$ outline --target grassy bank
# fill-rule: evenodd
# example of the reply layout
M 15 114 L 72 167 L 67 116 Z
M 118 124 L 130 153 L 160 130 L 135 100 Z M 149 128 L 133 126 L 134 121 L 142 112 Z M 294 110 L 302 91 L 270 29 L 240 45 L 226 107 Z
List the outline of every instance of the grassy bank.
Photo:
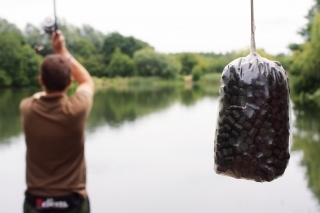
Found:
M 220 85 L 220 81 L 221 73 L 214 73 L 212 74 L 207 74 L 202 76 L 199 81 L 193 82 L 191 76 L 180 76 L 172 80 L 168 80 L 157 77 L 141 77 L 119 78 L 98 78 L 94 77 L 95 88 L 97 89 L 112 87 L 120 88 L 135 87 L 139 87 L 162 86 L 182 86 L 191 87 L 195 85 L 204 86 Z

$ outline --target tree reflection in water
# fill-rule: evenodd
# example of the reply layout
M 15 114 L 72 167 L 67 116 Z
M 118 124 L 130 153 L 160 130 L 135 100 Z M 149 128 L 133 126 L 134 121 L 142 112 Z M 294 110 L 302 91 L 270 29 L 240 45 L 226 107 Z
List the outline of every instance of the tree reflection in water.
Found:
M 173 104 L 179 102 L 185 105 L 190 106 L 206 96 L 215 96 L 217 93 L 217 86 L 213 90 L 201 88 L 196 86 L 188 88 L 173 86 L 158 86 L 154 87 L 132 88 L 134 87 L 120 89 L 112 88 L 98 91 L 95 95 L 94 104 L 88 121 L 88 125 L 89 130 L 93 130 L 95 128 L 105 124 L 106 122 L 109 126 L 118 127 L 126 121 L 133 121 L 141 117 L 167 108 Z
M 319 109 L 304 107 L 299 107 L 294 110 L 296 117 L 295 126 L 296 128 L 293 134 L 293 150 L 299 150 L 303 151 L 303 159 L 301 164 L 306 167 L 308 183 L 308 185 L 311 190 L 320 202 L 320 113 Z
M 189 106 L 206 96 L 213 96 L 217 95 L 217 86 L 209 87 L 200 87 L 196 86 L 188 88 L 181 86 L 152 86 L 148 87 L 137 87 L 111 88 L 99 90 L 95 94 L 93 107 L 87 124 L 88 131 L 91 131 L 100 126 L 107 125 L 114 127 L 118 127 L 126 121 L 133 121 L 141 117 L 167 108 L 176 102 Z M 20 121 L 19 103 L 22 99 L 31 95 L 35 92 L 41 90 L 38 88 L 34 89 L 8 89 L 0 91 L 0 144 L 10 144 L 10 138 L 21 135 L 22 133 L 22 127 Z
M 29 96 L 39 89 L 3 89 L 1 90 L 0 91 L 0 145 L 4 143 L 9 143 L 8 139 L 12 137 L 20 135 L 22 131 L 22 127 L 20 121 L 20 116 L 19 107 L 20 101 L 24 98 Z
M 217 86 L 211 86 L 203 87 L 195 86 L 191 87 L 175 86 L 151 86 L 149 87 L 128 87 L 120 89 L 112 88 L 100 90 L 96 92 L 93 106 L 87 125 L 88 130 L 92 131 L 101 126 L 108 125 L 116 128 L 127 122 L 131 122 L 142 117 L 165 109 L 176 103 L 180 103 L 187 106 L 191 106 L 201 99 L 210 96 L 217 97 Z M 311 190 L 318 199 L 320 204 L 320 109 L 302 107 L 293 109 L 296 117 L 295 126 L 295 131 L 293 134 L 293 150 L 299 150 L 303 151 L 303 156 L 302 165 L 306 167 L 308 183 Z M 22 131 L 20 120 L 19 104 L 22 99 L 31 95 L 40 89 L 9 89 L 0 91 L 0 146 L 10 144 L 10 138 L 21 135 Z

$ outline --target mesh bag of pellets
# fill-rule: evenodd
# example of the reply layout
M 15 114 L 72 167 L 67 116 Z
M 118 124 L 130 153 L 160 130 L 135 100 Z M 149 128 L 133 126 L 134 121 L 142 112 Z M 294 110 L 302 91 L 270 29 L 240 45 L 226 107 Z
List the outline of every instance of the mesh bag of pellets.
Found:
M 254 33 L 254 26 L 252 32 L 251 53 L 247 57 L 239 58 L 227 65 L 223 71 L 221 79 L 219 103 L 219 113 L 214 148 L 215 169 L 217 173 L 237 178 L 252 180 L 259 182 L 271 181 L 283 175 L 287 166 L 290 156 L 289 150 L 290 130 L 289 107 L 289 91 L 287 74 L 279 62 L 274 62 L 260 56 L 255 50 Z

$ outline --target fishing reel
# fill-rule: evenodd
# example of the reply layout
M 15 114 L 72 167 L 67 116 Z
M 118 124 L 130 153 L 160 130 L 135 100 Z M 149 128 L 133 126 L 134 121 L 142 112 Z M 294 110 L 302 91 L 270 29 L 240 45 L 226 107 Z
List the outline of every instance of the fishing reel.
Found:
M 55 32 L 58 30 L 57 22 L 56 9 L 56 5 L 55 0 L 53 0 L 54 6 L 54 17 L 47 17 L 42 24 L 42 30 L 39 37 L 41 41 L 39 42 L 43 44 L 37 45 L 35 45 L 34 48 L 37 53 L 41 53 L 39 52 L 44 49 L 43 42 L 42 43 L 44 35 L 46 34 L 50 36 Z
M 42 24 L 42 30 L 41 30 L 39 39 L 41 40 L 38 42 L 42 44 L 36 45 L 34 46 L 34 50 L 38 53 L 40 53 L 44 48 L 43 44 L 43 40 L 45 35 L 46 34 L 50 36 L 55 32 L 58 30 L 56 19 L 51 17 L 47 17 Z
M 43 21 L 42 27 L 45 33 L 50 34 L 48 35 L 52 35 L 52 33 L 57 31 L 58 27 L 57 28 L 57 23 L 56 19 L 51 17 L 47 17 L 44 22 Z

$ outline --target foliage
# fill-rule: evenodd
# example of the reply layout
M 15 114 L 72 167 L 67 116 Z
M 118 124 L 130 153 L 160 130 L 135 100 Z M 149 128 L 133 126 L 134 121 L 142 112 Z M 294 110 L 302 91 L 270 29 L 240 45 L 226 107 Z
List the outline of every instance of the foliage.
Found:
M 7 75 L 6 71 L 0 69 L 0 87 L 9 87 L 11 85 L 12 81 L 12 79 Z
M 237 57 L 242 57 L 247 55 L 249 50 L 237 51 L 224 54 L 210 53 L 195 53 L 163 54 L 155 52 L 149 44 L 133 37 L 126 37 L 116 32 L 106 35 L 90 26 L 86 25 L 79 27 L 69 24 L 64 20 L 58 20 L 58 28 L 62 30 L 66 40 L 67 46 L 70 51 L 77 60 L 87 68 L 91 75 L 98 77 L 134 76 L 149 77 L 158 77 L 166 79 L 174 79 L 179 75 L 192 75 L 194 82 L 198 80 L 204 75 L 211 73 L 221 73 L 225 66 Z M 31 24 L 27 24 L 23 34 L 15 25 L 11 24 L 4 19 L 0 19 L 0 32 L 2 37 L 5 34 L 11 33 L 12 37 L 8 36 L 3 37 L 0 46 L 0 87 L 21 86 L 26 86 L 37 85 L 37 81 L 36 77 L 42 57 L 47 55 L 53 53 L 50 44 L 50 36 L 46 34 L 41 35 L 42 29 Z M 281 61 L 286 66 L 290 66 L 292 62 L 286 55 L 281 54 L 276 57 L 270 55 L 261 50 L 261 56 L 266 55 L 268 59 Z M 31 48 L 37 45 L 42 45 L 43 49 L 38 57 Z M 180 80 L 185 77 L 179 76 Z
M 118 48 L 117 47 L 114 53 L 108 66 L 108 74 L 110 77 L 114 77 L 118 76 L 125 77 L 133 76 L 135 73 L 135 66 L 134 61 L 127 55 L 120 52 L 122 51 Z
M 309 21 L 308 22 L 306 26 L 299 31 L 299 34 L 303 36 L 307 41 L 311 40 L 312 36 L 312 33 L 313 23 L 315 19 L 315 15 L 320 12 L 320 0 L 313 0 L 315 1 L 315 5 L 312 6 L 308 12 L 308 13 L 305 18 Z
M 280 62 L 283 67 L 286 71 L 290 71 L 289 70 L 293 62 L 291 57 L 287 55 L 283 54 L 279 54 L 275 56 L 275 60 Z
M 222 73 L 223 70 L 225 66 L 231 62 L 229 59 L 223 56 L 219 56 L 219 57 L 212 58 L 209 62 L 209 67 L 208 65 L 207 73 Z
M 175 60 L 174 59 L 174 58 L 167 55 L 154 52 L 152 49 L 147 48 L 136 52 L 134 55 L 134 60 L 137 68 L 137 72 L 139 76 L 158 76 L 167 79 L 171 79 L 176 77 L 179 72 L 181 68 L 180 64 Z
M 2 32 L 10 33 L 15 35 L 18 40 L 19 38 L 20 42 L 26 43 L 24 42 L 26 42 L 24 37 L 21 31 L 20 32 L 20 28 L 19 30 L 16 25 L 10 23 L 5 19 L 0 18 L 0 34 L 1 32 L 4 33 Z
M 315 17 L 316 14 L 320 12 L 320 0 L 314 0 L 315 4 L 310 8 L 306 16 L 304 17 L 307 19 L 307 23 L 305 27 L 301 28 L 299 32 L 298 32 L 305 40 L 306 41 L 310 41 L 312 36 L 312 29 Z M 295 52 L 298 51 L 302 51 L 302 49 L 304 45 L 302 44 L 291 43 L 288 47 L 291 51 Z
M 52 53 L 51 46 L 50 47 L 49 37 L 46 35 L 41 35 L 41 30 L 39 29 L 35 26 L 29 23 L 28 23 L 25 28 L 24 30 L 24 34 L 27 41 L 30 45 L 31 47 L 42 46 L 43 49 L 41 50 L 40 54 L 43 56 L 48 55 L 46 54 Z
M 141 49 L 149 47 L 150 48 L 149 44 L 146 43 L 134 38 L 135 37 L 125 37 L 118 33 L 110 33 L 104 40 L 104 41 L 103 45 L 101 49 L 101 54 L 103 54 L 105 59 L 105 63 L 108 64 L 110 63 L 112 55 L 118 46 L 122 53 L 129 55 L 127 56 L 133 57 L 133 54 L 137 51 Z
M 92 76 L 101 77 L 107 76 L 107 67 L 104 62 L 103 56 L 100 54 L 97 54 L 89 56 L 89 58 L 85 59 L 83 64 L 84 66 Z
M 84 38 L 80 38 L 79 40 L 74 43 L 73 48 L 73 52 L 78 55 L 79 55 L 84 58 L 88 58 L 92 55 L 97 54 L 97 51 L 95 46 L 88 40 Z
M 0 66 L 1 86 L 12 86 L 16 87 L 21 86 L 32 86 L 37 85 L 37 74 L 41 59 L 28 44 L 23 43 L 18 35 L 11 33 L 0 33 Z
M 192 70 L 199 62 L 199 56 L 195 54 L 191 53 L 182 53 L 184 54 L 180 54 L 178 57 L 182 66 L 181 73 L 181 74 L 186 75 L 190 75 L 192 71 Z
M 196 82 L 196 81 L 200 80 L 200 78 L 202 74 L 202 67 L 200 65 L 196 65 L 198 66 L 193 67 L 191 74 L 192 74 L 192 80 Z
M 101 46 L 102 47 L 105 36 L 102 32 L 96 30 L 92 27 L 88 25 L 83 25 L 81 29 L 80 30 L 82 36 L 93 44 L 97 50 L 100 50 Z
M 293 91 L 296 95 L 300 95 L 302 93 L 307 93 L 311 94 L 315 92 L 320 86 L 320 27 L 320 13 L 316 13 L 314 21 L 312 27 L 312 33 L 311 40 L 307 42 L 302 46 L 302 50 L 296 52 L 293 56 L 293 63 L 291 67 L 291 73 L 298 76 L 297 82 L 293 85 Z

